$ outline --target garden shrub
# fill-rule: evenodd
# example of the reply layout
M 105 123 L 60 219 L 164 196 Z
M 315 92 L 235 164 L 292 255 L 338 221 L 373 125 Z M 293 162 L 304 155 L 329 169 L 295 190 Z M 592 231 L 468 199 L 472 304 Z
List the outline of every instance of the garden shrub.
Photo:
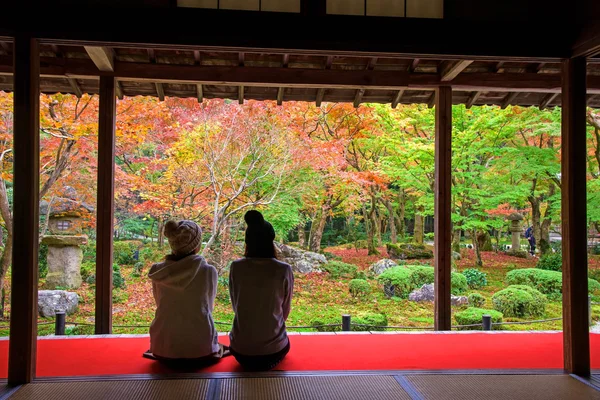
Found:
M 320 268 L 325 271 L 329 273 L 331 278 L 337 279 L 338 278 L 354 278 L 357 272 L 357 266 L 337 261 L 332 261 L 322 265 Z
M 414 288 L 411 278 L 411 272 L 408 268 L 401 266 L 393 267 L 386 270 L 378 276 L 378 281 L 385 286 L 394 288 L 393 296 L 403 298 L 407 298 L 410 293 Z
M 352 323 L 351 328 L 352 331 L 383 331 L 386 329 L 384 327 L 388 325 L 387 317 L 383 314 L 373 313 L 365 313 L 357 315 L 356 317 L 353 316 L 351 320 Z M 353 324 L 357 324 L 370 325 L 368 326 L 359 326 Z
M 600 255 L 600 244 L 597 245 L 592 248 L 592 254 L 595 255 Z
M 600 283 L 600 268 L 589 268 L 588 271 L 588 278 L 593 279 L 591 280 L 599 281 Z
M 482 319 L 483 315 L 490 315 L 491 317 L 492 323 L 501 323 L 503 319 L 503 315 L 500 311 L 484 309 L 474 307 L 470 307 L 465 310 L 455 313 L 455 318 L 458 325 L 467 325 L 478 324 L 478 326 L 459 328 L 457 329 L 462 330 L 482 330 Z M 492 326 L 492 330 L 500 330 L 501 326 Z
M 485 303 L 485 299 L 481 294 L 477 293 L 471 293 L 468 297 L 468 302 L 469 306 L 477 308 L 481 308 Z
M 144 265 L 144 263 L 140 261 L 139 261 L 135 263 L 132 274 L 132 277 L 140 277 L 143 271 Z
M 378 278 L 379 282 L 388 288 L 394 285 L 394 296 L 402 298 L 407 298 L 410 292 L 421 287 L 426 284 L 434 283 L 434 268 L 430 266 L 416 265 L 410 265 L 406 266 L 399 266 L 390 268 L 384 271 Z M 457 295 L 467 291 L 467 282 L 465 276 L 459 273 L 451 272 L 452 289 L 451 287 L 452 294 Z
M 555 271 L 562 271 L 562 253 L 551 253 L 542 256 L 538 261 L 536 265 L 536 268 L 544 270 Z
M 367 240 L 356 240 L 354 243 L 354 248 L 359 249 L 366 249 L 368 248 L 368 244 Z
M 350 294 L 354 297 L 362 297 L 367 295 L 371 292 L 371 288 L 369 284 L 366 280 L 362 279 L 352 279 L 349 284 L 349 290 Z
M 140 250 L 139 257 L 139 261 L 143 262 L 146 265 L 160 262 L 164 260 L 166 255 L 170 251 L 166 247 L 162 249 L 159 248 L 157 244 L 145 244 Z
M 482 272 L 475 268 L 469 268 L 462 271 L 462 273 L 466 279 L 468 287 L 472 289 L 478 289 L 487 286 L 487 273 Z
M 429 249 L 423 244 L 415 243 L 396 243 L 398 244 L 387 243 L 386 246 L 387 252 L 391 259 L 428 259 L 433 258 L 433 252 Z
M 87 244 L 81 246 L 81 248 L 83 252 L 83 262 L 95 262 L 96 260 L 96 242 L 92 240 L 88 240 Z
M 334 332 L 341 331 L 341 316 L 333 318 L 329 317 L 319 317 L 315 318 L 310 322 L 310 326 L 313 326 L 319 332 Z M 322 326 L 325 325 L 329 325 L 332 324 L 339 324 L 335 326 Z
M 135 256 L 136 251 L 138 251 L 143 244 L 139 241 L 117 241 L 113 243 L 114 261 L 120 265 L 134 265 L 136 261 Z
M 112 295 L 112 299 L 113 303 L 118 304 L 126 303 L 129 298 L 129 294 L 127 291 L 121 290 L 113 290 Z
M 355 279 L 360 279 L 367 280 L 368 276 L 367 275 L 364 271 L 358 271 L 355 276 Z
M 525 285 L 513 285 L 494 294 L 492 301 L 495 309 L 501 312 L 504 316 L 513 317 L 540 316 L 544 314 L 545 310 L 546 297 L 537 290 Z
M 533 268 L 528 268 L 524 269 L 520 269 L 509 272 L 506 276 L 506 283 L 510 285 L 525 285 L 530 286 L 549 296 L 554 299 L 559 297 L 562 292 L 562 273 L 557 271 L 550 271 Z M 597 281 L 592 279 L 588 279 L 588 288 L 589 294 L 600 290 L 600 283 Z
M 83 262 L 81 265 L 80 271 L 82 280 L 85 281 L 92 275 L 95 275 L 96 266 L 96 262 Z
M 342 261 L 342 257 L 336 255 L 330 252 L 325 251 L 321 253 L 325 256 L 328 261 Z
M 119 265 L 115 263 L 113 265 L 113 288 L 117 288 L 121 289 L 125 288 L 125 281 L 121 273 L 121 269 Z

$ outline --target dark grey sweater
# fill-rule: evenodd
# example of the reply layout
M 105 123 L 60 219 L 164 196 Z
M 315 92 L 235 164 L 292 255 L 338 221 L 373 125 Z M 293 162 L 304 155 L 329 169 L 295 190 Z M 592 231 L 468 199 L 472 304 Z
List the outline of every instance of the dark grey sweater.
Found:
M 230 267 L 229 286 L 232 305 L 235 315 L 232 329 L 230 333 L 231 347 L 238 353 L 245 355 L 265 355 L 277 353 L 288 344 L 285 322 L 290 312 L 294 280 L 293 274 L 290 265 L 272 258 L 245 258 L 233 262 Z

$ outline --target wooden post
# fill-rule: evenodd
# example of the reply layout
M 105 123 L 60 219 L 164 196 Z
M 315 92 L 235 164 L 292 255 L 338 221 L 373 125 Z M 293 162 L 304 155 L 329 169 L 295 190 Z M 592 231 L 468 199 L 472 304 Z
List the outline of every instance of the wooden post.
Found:
M 590 376 L 590 352 L 587 299 L 588 295 L 587 268 L 587 245 L 586 150 L 586 58 L 580 57 L 564 61 L 562 68 L 562 155 L 561 160 L 562 204 L 563 315 L 564 367 L 567 372 L 583 376 Z
M 30 37 L 20 36 L 14 40 L 14 165 L 13 228 L 10 336 L 8 381 L 10 385 L 29 383 L 35 378 L 37 327 L 38 239 L 39 233 L 39 75 L 39 52 L 37 40 Z
M 97 219 L 96 277 L 95 334 L 112 334 L 112 284 L 114 200 L 114 175 L 115 141 L 116 108 L 115 81 L 114 77 L 107 77 L 101 76 L 100 81 L 99 99 L 98 152 Z
M 452 90 L 450 86 L 441 86 L 436 90 L 435 97 L 435 209 L 434 225 L 435 243 L 435 316 L 434 324 L 436 330 L 451 330 L 451 324 L 451 204 L 451 186 L 452 130 Z

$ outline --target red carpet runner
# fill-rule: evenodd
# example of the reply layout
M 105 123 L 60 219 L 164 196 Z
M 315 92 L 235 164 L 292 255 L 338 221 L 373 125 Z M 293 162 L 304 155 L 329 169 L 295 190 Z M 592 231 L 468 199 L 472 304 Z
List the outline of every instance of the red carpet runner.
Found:
M 321 370 L 368 370 L 509 369 L 559 369 L 563 367 L 562 333 L 509 333 L 429 334 L 418 334 L 326 335 L 291 335 L 291 351 L 285 360 L 278 366 L 277 370 L 296 371 Z M 151 374 L 172 372 L 156 362 L 142 358 L 141 354 L 149 347 L 149 338 L 102 338 L 96 339 L 82 339 L 38 340 L 37 375 L 41 377 L 56 376 L 107 375 L 122 374 Z M 228 357 L 216 365 L 196 372 L 231 372 L 240 370 L 233 357 Z M 600 368 L 600 335 L 591 334 L 591 353 L 592 368 Z M 7 367 L 8 341 L 0 341 L 0 378 L 7 378 Z M 220 337 L 221 342 L 227 344 L 228 337 Z

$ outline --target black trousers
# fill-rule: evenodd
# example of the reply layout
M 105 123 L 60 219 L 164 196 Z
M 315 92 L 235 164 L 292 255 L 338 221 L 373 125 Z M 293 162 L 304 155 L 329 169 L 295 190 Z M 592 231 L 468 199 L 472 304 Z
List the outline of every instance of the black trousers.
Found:
M 265 371 L 270 370 L 279 364 L 288 353 L 290 349 L 290 344 L 288 339 L 288 344 L 280 351 L 274 354 L 253 356 L 243 355 L 238 353 L 232 348 L 230 349 L 231 353 L 242 367 L 247 370 L 252 371 Z

